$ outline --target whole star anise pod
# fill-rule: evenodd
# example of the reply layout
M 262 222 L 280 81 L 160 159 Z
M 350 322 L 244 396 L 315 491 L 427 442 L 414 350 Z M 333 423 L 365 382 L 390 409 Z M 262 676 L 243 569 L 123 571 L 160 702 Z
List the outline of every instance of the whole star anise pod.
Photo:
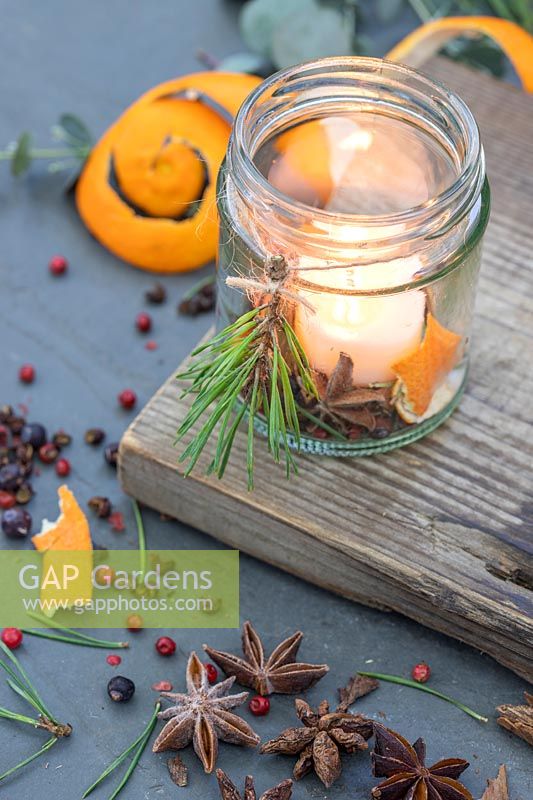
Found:
M 441 760 L 429 767 L 425 767 L 425 743 L 420 737 L 412 746 L 399 734 L 375 722 L 375 748 L 372 754 L 373 775 L 387 779 L 372 790 L 372 797 L 376 800 L 473 800 L 472 795 L 457 779 L 470 764 L 466 760 L 455 758 Z
M 247 722 L 229 710 L 243 704 L 248 696 L 248 692 L 232 695 L 227 695 L 235 680 L 234 676 L 213 686 L 209 684 L 205 668 L 193 651 L 189 658 L 186 671 L 187 693 L 178 693 L 162 692 L 161 697 L 173 701 L 173 705 L 158 715 L 162 719 L 168 721 L 154 742 L 153 752 L 182 749 L 192 741 L 195 752 L 203 764 L 205 772 L 211 773 L 214 769 L 218 752 L 218 739 L 237 745 L 254 747 L 259 743 L 260 739 Z
M 261 753 L 289 754 L 299 756 L 293 770 L 293 776 L 297 781 L 313 770 L 326 787 L 330 787 L 340 776 L 342 769 L 340 751 L 351 753 L 368 748 L 367 741 L 372 735 L 373 729 L 372 721 L 359 714 L 339 711 L 330 712 L 327 701 L 322 701 L 315 712 L 303 699 L 295 699 L 296 714 L 302 723 L 302 727 L 295 727 L 284 730 L 278 737 L 267 742 L 261 748 Z
M 216 769 L 216 775 L 222 800 L 242 800 L 241 795 L 226 773 L 220 769 Z M 259 800 L 290 800 L 292 793 L 292 781 L 288 779 L 261 794 Z M 244 800 L 256 800 L 256 794 L 253 777 L 248 775 L 245 779 L 244 796 Z
M 204 650 L 215 663 L 229 676 L 234 676 L 239 684 L 252 688 L 260 695 L 265 696 L 274 693 L 290 694 L 302 692 L 312 686 L 329 671 L 329 666 L 311 664 L 295 661 L 304 634 L 298 631 L 280 643 L 266 660 L 264 649 L 260 638 L 249 621 L 243 625 L 242 644 L 244 658 L 208 647 L 204 644 Z

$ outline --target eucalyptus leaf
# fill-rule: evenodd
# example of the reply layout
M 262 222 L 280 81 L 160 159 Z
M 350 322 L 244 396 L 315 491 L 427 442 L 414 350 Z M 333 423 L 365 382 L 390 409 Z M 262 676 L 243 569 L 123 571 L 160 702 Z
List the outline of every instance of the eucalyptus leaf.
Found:
M 253 74 L 263 74 L 267 68 L 267 64 L 264 57 L 256 53 L 248 52 L 240 52 L 224 57 L 217 67 L 217 71 L 232 72 L 237 72 Z
M 295 13 L 300 13 L 304 15 L 311 15 L 316 11 L 317 3 L 313 0 L 250 0 L 242 8 L 239 21 L 242 38 L 250 50 L 270 59 L 272 55 L 272 41 L 276 28 L 286 17 Z
M 315 3 L 313 12 L 305 14 L 294 12 L 279 22 L 274 32 L 272 47 L 272 58 L 275 65 L 279 68 L 287 67 L 308 60 L 322 57 L 348 55 L 353 53 L 353 29 L 341 12 L 333 8 L 320 6 Z
M 377 16 L 381 22 L 387 24 L 393 21 L 399 16 L 400 12 L 404 6 L 404 0 L 375 0 L 375 10 Z
M 27 132 L 23 132 L 17 140 L 15 149 L 11 161 L 11 171 L 14 176 L 19 176 L 25 172 L 29 167 L 32 161 L 31 148 L 31 143 L 32 141 L 31 134 Z
M 75 115 L 70 113 L 63 113 L 59 119 L 59 125 L 66 133 L 66 140 L 76 147 L 90 147 L 93 141 L 91 133 L 81 119 Z

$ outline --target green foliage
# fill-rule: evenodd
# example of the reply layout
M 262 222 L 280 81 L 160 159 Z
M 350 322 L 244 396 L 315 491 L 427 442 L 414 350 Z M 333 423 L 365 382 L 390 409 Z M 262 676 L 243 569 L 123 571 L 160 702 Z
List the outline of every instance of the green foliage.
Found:
M 23 132 L 19 137 L 14 148 L 11 159 L 11 171 L 13 175 L 18 177 L 28 169 L 32 161 L 31 148 L 31 134 L 27 132 Z
M 283 317 L 273 317 L 267 305 L 262 305 L 242 315 L 239 319 L 193 353 L 193 364 L 177 379 L 191 383 L 182 396 L 193 393 L 195 398 L 178 432 L 176 441 L 180 442 L 203 416 L 208 416 L 180 456 L 180 462 L 188 462 L 184 475 L 190 475 L 211 436 L 216 435 L 215 454 L 206 472 L 220 477 L 224 474 L 239 425 L 248 413 L 247 459 L 248 489 L 253 489 L 254 459 L 254 417 L 259 412 L 265 417 L 268 434 L 268 447 L 275 461 L 280 462 L 283 450 L 287 478 L 298 470 L 289 447 L 289 435 L 293 435 L 298 448 L 300 444 L 300 429 L 297 408 L 291 386 L 291 369 L 282 351 L 281 341 L 285 345 L 305 392 L 317 396 L 307 358 L 291 326 Z
M 315 3 L 308 13 L 293 12 L 284 18 L 282 23 L 276 26 L 273 32 L 271 43 L 271 52 L 273 60 L 277 67 L 282 68 L 312 59 L 336 55 L 350 55 L 353 51 L 354 30 L 350 19 L 332 7 L 326 7 Z

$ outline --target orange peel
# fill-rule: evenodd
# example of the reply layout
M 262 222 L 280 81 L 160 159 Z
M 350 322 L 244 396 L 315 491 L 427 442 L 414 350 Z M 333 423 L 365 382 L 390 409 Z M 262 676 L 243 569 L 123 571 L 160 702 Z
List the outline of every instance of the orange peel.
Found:
M 215 257 L 218 235 L 218 222 L 216 210 L 216 178 L 227 147 L 232 119 L 245 98 L 261 81 L 259 77 L 235 73 L 201 72 L 163 83 L 149 91 L 130 106 L 108 130 L 92 150 L 76 186 L 77 208 L 85 224 L 98 241 L 120 258 L 140 268 L 163 273 L 181 272 L 198 268 Z
M 61 551 L 76 550 L 74 551 L 92 550 L 92 542 L 88 520 L 71 490 L 65 485 L 61 485 L 58 490 L 60 514 L 56 522 L 51 523 L 44 519 L 41 532 L 32 537 L 32 542 L 35 548 L 39 551 L 57 550 Z
M 533 37 L 521 27 L 512 21 L 489 16 L 469 16 L 465 17 L 449 17 L 433 20 L 419 27 L 407 36 L 388 52 L 386 58 L 391 61 L 400 62 L 416 68 L 422 65 L 450 41 L 461 36 L 478 37 L 483 34 L 494 40 L 503 51 L 512 64 L 526 91 L 533 92 Z
M 456 365 L 458 352 L 461 341 L 461 336 L 447 329 L 438 322 L 432 314 L 428 312 L 425 332 L 423 341 L 414 352 L 392 365 L 392 369 L 401 383 L 402 394 L 410 410 L 417 417 L 422 417 L 429 407 L 435 392 L 439 386 Z

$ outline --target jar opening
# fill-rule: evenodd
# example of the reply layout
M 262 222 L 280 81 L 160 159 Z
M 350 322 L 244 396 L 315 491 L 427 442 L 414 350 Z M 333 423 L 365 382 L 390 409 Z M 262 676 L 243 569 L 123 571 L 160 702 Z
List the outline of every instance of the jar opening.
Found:
M 278 241 L 285 251 L 305 252 L 333 262 L 362 264 L 396 259 L 396 249 L 408 243 L 412 252 L 421 250 L 469 215 L 479 201 L 484 178 L 483 156 L 476 123 L 466 104 L 445 86 L 408 67 L 374 58 L 342 57 L 311 62 L 276 73 L 251 93 L 237 114 L 228 152 L 228 172 L 242 210 L 238 215 L 246 229 L 246 208 L 251 213 L 250 228 L 256 230 L 259 240 L 274 247 Z

